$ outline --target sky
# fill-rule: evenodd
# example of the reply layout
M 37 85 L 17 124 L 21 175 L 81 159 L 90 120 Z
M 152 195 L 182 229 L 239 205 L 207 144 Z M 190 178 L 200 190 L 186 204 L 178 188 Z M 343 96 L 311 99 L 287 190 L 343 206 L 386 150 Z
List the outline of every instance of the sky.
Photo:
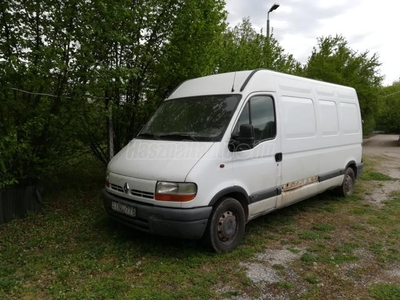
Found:
M 297 60 L 302 63 L 306 63 L 313 49 L 317 44 L 317 38 L 331 36 L 339 34 L 345 37 L 350 48 L 358 52 L 368 51 L 371 55 L 377 52 L 381 64 L 380 74 L 384 76 L 383 85 L 389 85 L 400 79 L 400 1 L 395 0 L 290 0 L 225 0 L 228 13 L 228 22 L 232 28 L 248 16 L 256 31 L 265 33 L 267 14 L 270 7 L 275 3 L 280 4 L 279 8 L 270 13 L 270 30 L 281 46 Z

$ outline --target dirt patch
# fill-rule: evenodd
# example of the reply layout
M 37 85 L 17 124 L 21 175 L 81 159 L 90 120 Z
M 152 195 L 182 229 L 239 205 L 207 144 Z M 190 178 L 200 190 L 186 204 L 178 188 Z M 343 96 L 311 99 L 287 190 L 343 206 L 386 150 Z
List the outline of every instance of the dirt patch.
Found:
M 299 258 L 304 253 L 304 249 L 295 249 L 295 253 L 287 249 L 279 249 L 281 250 L 274 249 L 270 249 L 263 253 L 257 254 L 256 258 L 261 261 L 267 262 L 271 265 L 279 265 L 286 266 L 291 262 Z
M 255 257 L 258 262 L 254 263 L 250 263 L 244 262 L 239 265 L 247 269 L 247 277 L 254 283 L 259 283 L 261 282 L 269 284 L 276 283 L 288 279 L 281 274 L 289 275 L 291 272 L 290 263 L 296 260 L 298 260 L 305 251 L 304 249 L 294 249 L 295 253 L 285 248 L 283 249 L 268 249 L 263 253 L 258 253 Z M 284 270 L 289 272 L 278 272 L 278 270 Z
M 371 194 L 366 197 L 367 201 L 380 207 L 383 205 L 382 201 L 391 200 L 391 195 L 395 192 L 400 192 L 400 148 L 398 142 L 398 135 L 377 135 L 363 141 L 363 153 L 372 158 L 377 158 L 378 162 L 377 171 L 386 175 L 392 178 L 392 181 L 375 181 L 373 182 L 376 187 Z
M 391 195 L 395 192 L 400 192 L 400 180 L 395 180 L 391 181 L 372 181 L 376 187 L 372 192 L 371 194 L 366 196 L 366 200 L 380 208 L 381 207 L 383 206 L 383 202 L 392 199 Z
M 387 175 L 395 179 L 400 179 L 400 147 L 398 143 L 398 135 L 377 135 L 363 141 L 363 154 L 372 157 L 376 157 L 384 159 L 380 159 L 379 168 L 376 170 Z
M 391 177 L 391 178 L 400 180 L 400 150 L 399 148 L 399 153 L 387 153 L 382 155 L 384 158 L 379 165 L 379 170 L 383 173 Z
M 217 286 L 216 291 L 222 295 L 229 295 L 230 293 L 229 299 L 243 300 L 254 299 L 288 299 L 292 296 L 293 291 L 276 291 L 276 285 L 283 284 L 288 284 L 292 286 L 299 294 L 306 290 L 305 286 L 299 282 L 299 278 L 296 272 L 291 266 L 292 263 L 299 259 L 305 253 L 305 249 L 288 249 L 285 247 L 282 249 L 267 249 L 265 252 L 256 254 L 253 261 L 240 263 L 240 267 L 244 268 L 246 273 L 247 278 L 251 281 L 251 286 L 261 293 L 262 297 L 260 298 L 255 298 L 241 291 L 240 293 L 230 286 Z
M 279 276 L 277 271 L 269 267 L 267 267 L 260 263 L 241 263 L 241 267 L 242 266 L 246 267 L 247 271 L 247 277 L 254 283 L 261 283 L 259 282 L 270 284 L 275 283 L 281 281 L 281 277 Z
M 397 267 L 397 268 L 386 271 L 386 274 L 390 277 L 394 277 L 400 280 L 400 267 Z

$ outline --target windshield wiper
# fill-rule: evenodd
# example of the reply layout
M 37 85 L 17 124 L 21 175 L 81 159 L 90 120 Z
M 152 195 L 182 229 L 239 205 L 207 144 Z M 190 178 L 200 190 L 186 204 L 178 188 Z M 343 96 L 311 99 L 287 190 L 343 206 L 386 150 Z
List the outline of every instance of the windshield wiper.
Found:
M 160 138 L 152 133 L 141 133 L 136 137 L 139 138 L 149 139 L 153 139 L 158 140 L 156 139 Z
M 189 134 L 185 133 L 171 133 L 169 134 L 164 134 L 159 136 L 159 138 L 164 139 L 177 140 L 181 141 L 188 140 L 193 141 L 197 141 L 195 137 Z

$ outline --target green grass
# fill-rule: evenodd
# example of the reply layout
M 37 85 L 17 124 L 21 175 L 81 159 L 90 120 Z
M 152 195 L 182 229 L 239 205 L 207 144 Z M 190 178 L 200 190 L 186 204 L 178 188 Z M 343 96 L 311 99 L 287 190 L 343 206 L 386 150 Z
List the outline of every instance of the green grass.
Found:
M 377 172 L 374 172 L 370 171 L 372 172 L 367 172 L 363 173 L 363 174 L 361 178 L 362 180 L 366 180 L 366 181 L 370 180 L 385 181 L 392 180 L 392 178 L 391 177 L 381 173 Z
M 313 229 L 319 231 L 325 232 L 334 231 L 335 229 L 335 227 L 331 225 L 327 224 L 314 224 Z
M 283 289 L 285 289 L 289 290 L 294 288 L 294 284 L 289 282 L 285 282 L 281 281 L 283 282 L 277 282 L 276 285 L 277 286 Z
M 385 283 L 381 283 L 379 284 L 375 284 L 369 287 L 369 294 L 372 298 L 380 300 L 399 300 L 400 298 L 400 285 L 391 284 Z
M 355 195 L 346 199 L 340 198 L 329 192 L 307 200 L 257 219 L 247 224 L 245 237 L 241 246 L 232 253 L 218 255 L 210 252 L 195 241 L 190 241 L 154 236 L 139 232 L 109 220 L 102 208 L 101 192 L 104 174 L 103 167 L 89 161 L 53 175 L 47 183 L 43 213 L 0 225 L 0 299 L 219 299 L 246 296 L 253 298 L 261 297 L 267 292 L 277 298 L 293 295 L 300 299 L 333 299 L 343 294 L 347 298 L 398 299 L 398 287 L 389 282 L 376 284 L 372 283 L 365 289 L 370 274 L 374 274 L 374 278 L 385 280 L 384 272 L 400 262 L 400 198 L 398 193 L 392 193 L 392 200 L 385 202 L 381 209 L 374 208 L 364 201 L 365 194 L 371 191 L 375 183 L 362 180 L 357 182 Z M 246 271 L 239 263 L 255 260 L 255 255 L 270 249 L 286 249 L 299 258 L 289 263 L 264 263 L 280 275 L 280 281 L 272 284 L 254 284 L 246 275 Z M 226 291 L 219 291 L 219 287 L 227 287 Z M 359 267 L 350 268 L 353 263 Z
M 277 270 L 284 270 L 285 269 L 283 265 L 281 264 L 276 264 L 272 265 L 273 268 Z
M 305 277 L 305 279 L 308 283 L 313 284 L 317 284 L 321 281 L 320 280 L 316 275 L 312 274 L 307 274 Z
M 361 180 L 369 181 L 373 180 L 380 181 L 385 181 L 392 180 L 392 178 L 391 177 L 376 171 L 379 160 L 378 158 L 365 158 L 364 156 L 364 161 L 365 165 L 361 178 Z

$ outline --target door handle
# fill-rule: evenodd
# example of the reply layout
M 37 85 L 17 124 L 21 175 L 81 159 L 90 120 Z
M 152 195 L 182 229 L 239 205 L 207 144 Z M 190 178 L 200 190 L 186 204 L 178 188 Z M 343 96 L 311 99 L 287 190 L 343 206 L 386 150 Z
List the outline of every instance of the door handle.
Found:
M 276 162 L 281 162 L 283 157 L 282 153 L 277 153 L 276 152 L 275 157 Z

